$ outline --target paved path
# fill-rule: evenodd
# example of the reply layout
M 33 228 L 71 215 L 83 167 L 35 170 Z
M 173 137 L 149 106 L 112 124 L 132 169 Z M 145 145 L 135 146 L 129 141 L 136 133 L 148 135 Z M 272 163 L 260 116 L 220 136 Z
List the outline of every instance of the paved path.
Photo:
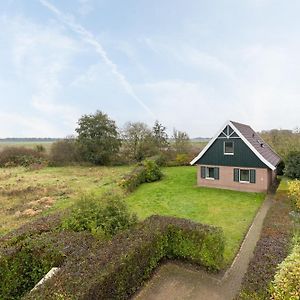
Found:
M 252 256 L 256 244 L 259 238 L 265 216 L 272 203 L 272 195 L 268 195 L 258 212 L 242 244 L 240 249 L 231 266 L 223 275 L 218 275 L 210 274 L 204 271 L 199 271 L 193 268 L 171 262 L 162 265 L 156 272 L 152 279 L 148 281 L 138 294 L 135 295 L 133 299 L 138 300 L 180 300 L 184 299 L 213 300 L 232 300 L 240 288 L 243 276 L 247 270 L 248 264 Z

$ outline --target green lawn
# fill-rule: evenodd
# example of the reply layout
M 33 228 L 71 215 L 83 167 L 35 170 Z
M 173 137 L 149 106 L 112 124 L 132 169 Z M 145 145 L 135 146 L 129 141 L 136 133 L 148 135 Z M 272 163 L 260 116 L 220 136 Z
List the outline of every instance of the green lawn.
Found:
M 240 246 L 242 240 L 265 196 L 263 193 L 250 193 L 207 188 L 196 187 L 196 167 L 170 167 L 163 170 L 165 175 L 164 179 L 158 182 L 141 185 L 138 189 L 127 197 L 127 202 L 131 210 L 135 212 L 142 219 L 154 214 L 167 215 L 191 219 L 197 222 L 210 224 L 222 227 L 226 238 L 225 259 L 226 264 L 230 263 L 233 259 Z

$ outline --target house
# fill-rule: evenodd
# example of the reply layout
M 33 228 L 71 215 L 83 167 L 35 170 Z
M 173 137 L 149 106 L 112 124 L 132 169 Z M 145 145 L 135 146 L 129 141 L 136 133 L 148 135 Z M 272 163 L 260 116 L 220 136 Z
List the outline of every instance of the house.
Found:
M 244 191 L 263 192 L 267 192 L 276 178 L 276 170 L 281 159 L 262 139 L 250 126 L 232 121 L 227 121 L 201 152 L 189 163 L 192 165 L 197 165 L 197 182 L 198 186 L 203 186 Z

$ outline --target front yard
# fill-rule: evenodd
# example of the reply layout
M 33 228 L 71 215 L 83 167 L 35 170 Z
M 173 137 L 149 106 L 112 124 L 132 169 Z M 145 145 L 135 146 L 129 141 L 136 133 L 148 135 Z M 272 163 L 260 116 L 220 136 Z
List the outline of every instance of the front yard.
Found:
M 225 264 L 229 264 L 233 259 L 240 246 L 242 240 L 265 196 L 263 193 L 251 193 L 196 187 L 196 168 L 187 166 L 189 167 L 170 167 L 163 170 L 165 176 L 162 181 L 142 185 L 133 193 L 127 197 L 127 202 L 130 208 L 142 219 L 154 214 L 174 216 L 183 218 L 187 218 L 201 223 L 205 223 L 222 227 L 226 238 L 225 259 Z

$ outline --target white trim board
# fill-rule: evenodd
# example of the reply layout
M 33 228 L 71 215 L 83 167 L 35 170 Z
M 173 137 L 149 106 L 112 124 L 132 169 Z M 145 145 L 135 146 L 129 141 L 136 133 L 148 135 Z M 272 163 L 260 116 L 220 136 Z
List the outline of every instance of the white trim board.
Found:
M 245 143 L 260 160 L 272 170 L 276 170 L 276 166 L 274 166 L 261 155 L 254 147 L 241 133 L 233 124 L 231 121 L 227 121 L 217 133 L 209 142 L 204 148 L 190 163 L 192 165 L 194 165 L 205 153 L 215 141 L 218 137 L 223 131 L 223 130 L 227 125 L 231 126 L 231 127 L 236 133 Z

